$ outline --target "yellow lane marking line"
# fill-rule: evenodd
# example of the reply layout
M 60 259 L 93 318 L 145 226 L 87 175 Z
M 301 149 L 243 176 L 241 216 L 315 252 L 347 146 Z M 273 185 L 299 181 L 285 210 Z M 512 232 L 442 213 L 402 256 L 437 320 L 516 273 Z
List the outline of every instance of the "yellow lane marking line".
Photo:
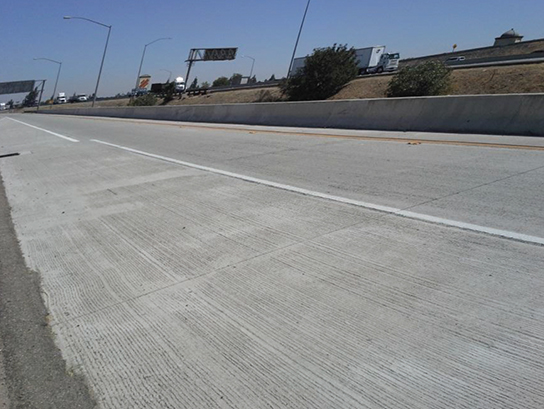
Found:
M 406 143 L 412 145 L 426 144 L 464 146 L 471 147 L 480 147 L 506 149 L 513 149 L 537 151 L 544 151 L 544 146 L 523 145 L 481 142 L 455 141 L 411 138 L 397 137 L 363 136 L 364 135 L 342 135 L 321 133 L 309 132 L 303 132 L 276 130 L 266 130 L 256 129 L 250 130 L 237 127 L 209 126 L 192 124 L 190 125 L 175 123 L 144 120 L 137 120 L 120 118 L 102 117 L 87 117 L 72 115 L 72 116 L 89 120 L 106 120 L 124 122 L 145 125 L 157 125 L 181 128 L 216 130 L 227 131 L 237 131 L 246 132 L 250 134 L 268 134 L 317 137 L 332 138 L 346 138 L 370 141 Z

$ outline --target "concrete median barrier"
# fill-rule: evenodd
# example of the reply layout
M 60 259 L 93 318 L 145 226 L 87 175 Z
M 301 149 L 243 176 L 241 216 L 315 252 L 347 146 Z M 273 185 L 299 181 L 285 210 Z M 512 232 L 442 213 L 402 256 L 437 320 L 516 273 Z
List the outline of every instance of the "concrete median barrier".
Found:
M 257 125 L 375 130 L 494 134 L 536 136 L 544 136 L 544 94 L 511 94 L 501 95 L 451 96 L 327 101 L 267 103 L 210 105 L 194 105 L 155 107 L 120 107 L 74 108 L 42 110 L 41 114 L 58 114 L 180 121 Z

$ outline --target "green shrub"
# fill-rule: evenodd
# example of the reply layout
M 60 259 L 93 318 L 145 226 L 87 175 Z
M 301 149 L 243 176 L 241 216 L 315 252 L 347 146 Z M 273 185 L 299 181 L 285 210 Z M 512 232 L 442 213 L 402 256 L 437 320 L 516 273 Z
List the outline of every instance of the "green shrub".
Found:
M 304 67 L 299 69 L 297 73 L 281 83 L 280 87 L 290 100 L 302 101 L 307 100 L 324 100 L 334 95 L 349 82 L 355 78 L 358 72 L 356 55 L 353 48 L 348 49 L 346 45 L 337 45 L 335 44 L 331 47 L 315 49 L 313 54 L 306 58 Z
M 219 87 L 226 86 L 230 85 L 229 79 L 226 77 L 222 76 L 213 81 L 212 87 Z
M 240 85 L 243 78 L 243 75 L 239 73 L 234 73 L 229 80 L 229 84 L 233 86 L 235 86 Z
M 129 102 L 128 106 L 152 106 L 156 105 L 158 100 L 157 99 L 153 94 L 147 93 L 149 94 L 146 94 L 136 98 Z
M 162 101 L 161 105 L 165 105 L 167 104 L 174 99 L 174 96 L 176 92 L 175 83 L 175 82 L 171 81 L 173 82 L 167 82 L 167 83 L 163 85 L 163 89 L 162 89 L 164 94 L 163 99 L 163 103 Z
M 29 92 L 26 96 L 22 103 L 23 107 L 32 107 L 36 105 L 37 105 L 38 92 L 38 88 L 35 88 L 35 89 Z
M 438 61 L 430 61 L 416 66 L 403 68 L 398 73 L 390 82 L 387 91 L 387 97 L 393 97 L 426 96 L 441 95 L 446 94 L 451 88 L 451 70 L 442 63 Z

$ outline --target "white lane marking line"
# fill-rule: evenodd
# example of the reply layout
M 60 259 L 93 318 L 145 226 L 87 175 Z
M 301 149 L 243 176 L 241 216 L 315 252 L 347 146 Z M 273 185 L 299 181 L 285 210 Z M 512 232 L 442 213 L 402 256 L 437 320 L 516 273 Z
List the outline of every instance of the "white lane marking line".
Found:
M 91 139 L 91 141 L 141 155 L 201 170 L 234 178 L 297 193 L 369 209 L 383 212 L 412 219 L 419 220 L 462 229 L 525 242 L 544 245 L 544 238 L 498 229 L 452 220 L 380 205 L 328 194 L 288 185 L 244 175 L 222 170 L 200 165 L 182 161 L 167 157 L 150 153 L 95 139 Z
M 64 139 L 73 142 L 79 142 L 79 140 L 66 136 L 47 130 L 18 120 L 8 117 L 9 118 L 6 118 L 11 120 L 30 127 L 53 135 Z

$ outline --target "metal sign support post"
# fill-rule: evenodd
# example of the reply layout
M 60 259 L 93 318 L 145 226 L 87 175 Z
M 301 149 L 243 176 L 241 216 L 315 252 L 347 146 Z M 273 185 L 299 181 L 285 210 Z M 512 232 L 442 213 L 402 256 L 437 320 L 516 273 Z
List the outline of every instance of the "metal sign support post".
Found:
M 189 84 L 189 77 L 192 67 L 192 66 L 194 63 L 194 61 L 190 60 L 188 63 L 188 68 L 185 80 L 185 92 L 188 88 Z
M 301 35 L 310 4 L 311 0 L 308 0 L 304 14 L 298 34 L 293 53 L 290 64 L 288 73 L 287 74 L 287 78 L 289 79 L 291 75 L 291 72 L 296 54 L 296 53 Z
M 42 84 L 40 94 L 38 103 L 37 107 L 37 111 L 39 111 L 40 106 L 42 98 L 43 93 L 44 91 L 44 87 L 46 80 L 42 80 Z

